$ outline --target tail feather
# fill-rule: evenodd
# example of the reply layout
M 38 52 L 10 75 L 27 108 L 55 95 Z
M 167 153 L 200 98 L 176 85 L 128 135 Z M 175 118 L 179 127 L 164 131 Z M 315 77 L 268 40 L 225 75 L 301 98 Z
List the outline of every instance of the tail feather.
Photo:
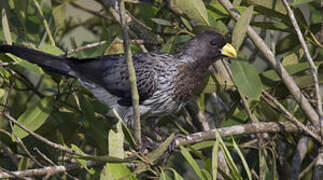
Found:
M 50 54 L 35 50 L 21 46 L 13 45 L 0 45 L 0 52 L 6 53 L 10 53 L 20 58 L 30 61 L 30 62 L 38 65 L 48 71 L 65 75 L 71 76 L 75 76 L 75 74 L 68 64 L 66 60 L 66 58 L 52 55 Z

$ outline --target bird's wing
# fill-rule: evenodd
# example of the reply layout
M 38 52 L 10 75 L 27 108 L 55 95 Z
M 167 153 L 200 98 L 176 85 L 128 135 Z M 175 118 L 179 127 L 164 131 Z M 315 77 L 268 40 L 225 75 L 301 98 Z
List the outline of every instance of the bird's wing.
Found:
M 124 55 L 119 54 L 117 55 L 111 55 L 85 59 L 82 60 L 70 59 L 69 64 L 72 69 L 77 72 L 81 79 L 95 83 L 106 89 L 110 93 L 120 98 L 118 103 L 125 106 L 131 106 L 132 102 L 131 95 L 131 90 L 129 80 L 129 75 L 126 61 Z M 136 73 L 137 84 L 139 95 L 140 103 L 152 96 L 156 89 L 157 85 L 157 76 L 156 72 L 154 68 L 156 61 L 150 52 L 145 54 L 134 54 L 132 57 Z

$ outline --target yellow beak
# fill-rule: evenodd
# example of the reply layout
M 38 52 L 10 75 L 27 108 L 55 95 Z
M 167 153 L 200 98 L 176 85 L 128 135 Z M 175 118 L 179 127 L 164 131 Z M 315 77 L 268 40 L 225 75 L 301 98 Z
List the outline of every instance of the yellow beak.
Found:
M 235 49 L 231 44 L 227 43 L 226 44 L 221 50 L 221 54 L 227 56 L 227 57 L 231 57 L 233 58 L 237 57 L 237 53 Z

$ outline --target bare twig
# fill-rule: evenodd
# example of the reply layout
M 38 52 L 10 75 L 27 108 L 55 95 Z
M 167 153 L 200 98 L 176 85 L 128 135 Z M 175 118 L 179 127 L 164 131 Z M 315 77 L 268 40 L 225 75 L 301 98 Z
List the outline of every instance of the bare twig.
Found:
M 270 50 L 266 44 L 263 39 L 261 39 L 254 29 L 249 26 L 248 26 L 247 30 L 247 34 L 259 49 L 260 49 L 272 66 L 278 73 L 282 79 L 284 83 L 294 97 L 295 99 L 309 118 L 314 126 L 318 126 L 320 122 L 319 121 L 319 117 L 312 106 L 304 96 L 297 85 L 293 79 L 282 65 L 280 61 L 276 60 L 274 55 L 272 51 Z M 228 0 L 219 0 L 219 1 L 225 8 L 229 13 L 235 20 L 239 19 L 240 16 L 234 8 L 230 1 Z
M 0 61 L 0 66 L 3 67 L 10 66 L 11 65 L 15 65 L 19 63 L 15 62 L 4 62 Z
M 67 52 L 59 55 L 60 56 L 64 56 L 68 55 L 81 51 L 92 48 L 103 45 L 107 43 L 107 41 L 101 41 L 99 42 L 93 43 L 82 46 L 75 49 L 68 50 Z M 138 44 L 140 45 L 144 43 L 144 40 L 138 39 L 134 39 L 136 40 L 130 40 L 130 43 L 133 44 Z M 115 40 L 114 43 L 118 43 L 123 44 L 123 40 Z M 0 62 L 0 66 L 2 65 Z
M 125 11 L 126 13 L 125 7 L 124 0 L 122 0 L 118 3 L 120 3 L 120 11 L 121 23 L 123 31 L 124 47 L 125 53 L 125 57 L 127 61 L 129 76 L 130 85 L 131 89 L 133 112 L 134 123 L 135 135 L 136 142 L 138 143 L 138 148 L 140 149 L 142 143 L 141 142 L 141 127 L 140 118 L 139 99 L 139 95 L 137 87 L 136 77 L 136 73 L 134 67 L 134 65 L 132 59 L 132 55 L 130 49 L 128 31 L 128 26 L 126 20 Z
M 57 166 L 55 163 L 44 154 L 36 147 L 34 147 L 34 150 L 46 161 L 51 165 L 53 166 Z M 66 172 L 63 172 L 64 174 L 72 179 L 77 180 L 78 178 L 73 177 L 73 176 Z M 55 174 L 56 173 L 52 173 L 51 171 L 51 175 Z
M 246 134 L 267 133 L 288 132 L 299 132 L 301 131 L 298 127 L 293 124 L 289 122 L 262 122 L 260 123 L 252 123 L 241 125 L 237 125 L 228 127 L 213 129 L 209 131 L 200 132 L 188 135 L 184 137 L 179 137 L 175 139 L 175 146 L 178 147 L 181 145 L 193 144 L 199 142 L 207 140 L 212 140 L 216 139 L 216 130 L 220 135 L 221 137 L 225 137 L 225 136 Z
M 3 171 L 5 171 L 0 173 L 0 177 L 1 179 L 1 174 L 6 174 L 10 176 L 11 178 L 15 178 L 14 177 L 26 180 L 30 180 L 31 178 L 24 177 L 20 175 L 14 173 L 1 167 L 0 166 L 0 170 Z
M 302 33 L 299 27 L 294 14 L 292 10 L 287 1 L 288 0 L 283 0 L 284 5 L 287 10 L 289 17 L 292 23 L 297 34 L 299 40 L 303 49 L 304 49 L 305 54 L 311 69 L 312 74 L 315 88 L 315 92 L 317 101 L 317 107 L 320 121 L 321 129 L 321 137 L 323 140 L 323 119 L 322 104 L 319 86 L 318 75 L 318 70 L 316 66 L 315 65 L 310 53 L 306 44 Z
M 315 139 L 319 142 L 321 142 L 321 138 L 315 133 L 309 129 L 306 125 L 303 124 L 294 116 L 287 110 L 285 108 L 280 102 L 268 93 L 265 91 L 263 91 L 263 95 L 262 96 L 265 101 L 270 105 L 272 106 L 272 104 L 278 108 L 287 119 L 288 120 L 297 126 L 309 135 Z
M 0 178 L 10 178 L 17 177 L 21 178 L 33 176 L 43 176 L 49 174 L 55 174 L 63 172 L 65 172 L 77 169 L 81 169 L 83 167 L 79 164 L 77 163 L 73 163 L 71 164 L 70 164 L 62 166 L 50 166 L 42 168 L 36 169 L 25 170 L 21 171 L 5 172 L 0 173 Z M 93 167 L 103 165 L 103 163 L 91 162 L 92 161 L 88 162 L 87 163 L 87 167 Z

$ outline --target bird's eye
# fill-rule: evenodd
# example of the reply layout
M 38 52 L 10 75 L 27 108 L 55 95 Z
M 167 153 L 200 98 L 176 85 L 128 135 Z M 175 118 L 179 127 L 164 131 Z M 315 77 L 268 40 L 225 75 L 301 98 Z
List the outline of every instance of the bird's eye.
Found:
M 211 40 L 210 43 L 212 45 L 217 45 L 217 41 L 215 40 Z

